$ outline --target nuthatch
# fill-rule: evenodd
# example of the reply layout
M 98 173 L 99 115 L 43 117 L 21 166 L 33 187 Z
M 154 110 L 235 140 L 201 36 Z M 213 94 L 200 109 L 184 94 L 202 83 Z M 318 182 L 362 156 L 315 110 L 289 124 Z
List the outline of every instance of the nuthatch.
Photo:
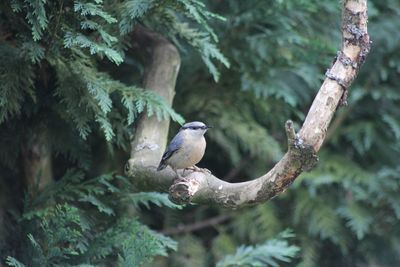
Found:
M 168 165 L 174 170 L 178 177 L 177 169 L 193 169 L 197 171 L 204 171 L 196 166 L 195 166 L 202 158 L 204 154 L 206 146 L 206 142 L 204 136 L 206 132 L 210 127 L 201 122 L 195 121 L 187 123 L 182 126 L 177 134 L 172 140 L 168 146 L 162 157 L 162 159 L 157 169 L 159 171 L 165 169 Z

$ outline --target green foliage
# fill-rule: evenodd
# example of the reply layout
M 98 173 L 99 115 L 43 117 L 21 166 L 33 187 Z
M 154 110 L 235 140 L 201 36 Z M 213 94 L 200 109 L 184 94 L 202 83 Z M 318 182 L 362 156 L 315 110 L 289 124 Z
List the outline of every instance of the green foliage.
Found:
M 35 75 L 32 67 L 28 64 L 23 56 L 19 55 L 18 50 L 5 44 L 0 44 L 0 59 L 2 63 L 0 66 L 1 83 L 0 88 L 0 124 L 12 117 L 21 113 L 21 102 L 27 95 L 33 100 L 35 100 L 35 96 L 33 88 L 34 79 Z
M 234 220 L 228 228 L 232 232 L 232 236 L 236 238 L 236 240 L 243 240 L 252 244 L 256 243 L 260 243 L 271 238 L 275 237 L 278 233 L 282 231 L 282 226 L 277 216 L 277 208 L 267 202 L 254 208 L 248 209 L 237 215 Z M 251 225 L 254 227 L 248 228 L 242 227 L 242 225 Z
M 146 109 L 149 116 L 156 114 L 160 120 L 170 116 L 181 124 L 184 120 L 170 108 L 161 97 L 145 91 L 133 85 L 127 85 L 114 79 L 105 72 L 101 71 L 98 63 L 92 55 L 96 55 L 101 59 L 105 57 L 110 61 L 118 65 L 124 61 L 127 36 L 137 23 L 143 23 L 154 29 L 169 29 L 165 34 L 176 42 L 178 36 L 186 40 L 189 45 L 197 49 L 217 80 L 218 72 L 212 60 L 214 58 L 228 67 L 228 62 L 215 45 L 217 36 L 208 24 L 209 20 L 222 17 L 208 11 L 203 3 L 196 1 L 167 1 L 163 3 L 136 1 L 129 1 L 111 4 L 107 1 L 64 1 L 58 2 L 14 0 L 2 3 L 4 17 L 10 19 L 4 23 L 8 32 L 21 32 L 12 40 L 8 40 L 0 48 L 0 57 L 5 64 L 1 65 L 2 85 L 0 99 L 0 123 L 16 115 L 23 115 L 32 111 L 20 108 L 26 101 L 26 94 L 35 100 L 36 91 L 43 86 L 52 97 L 45 105 L 57 110 L 66 122 L 75 126 L 81 137 L 85 139 L 93 129 L 93 121 L 97 122 L 105 137 L 109 141 L 117 135 L 113 128 L 116 122 L 111 120 L 110 113 L 126 114 L 116 102 L 120 101 L 127 110 L 127 119 L 129 124 L 133 123 L 139 113 Z M 42 73 L 50 72 L 57 77 L 57 81 L 46 77 L 35 77 L 34 69 L 38 66 Z M 26 23 L 31 26 L 31 36 L 24 30 Z M 192 19 L 197 23 L 189 27 L 187 21 Z M 153 8 L 153 12 L 149 16 L 147 11 Z M 34 84 L 37 79 L 44 82 Z M 179 31 L 184 27 L 188 32 Z
M 79 264 L 97 264 L 101 262 L 109 262 L 118 261 L 119 266 L 139 266 L 143 263 L 151 261 L 155 255 L 167 256 L 167 250 L 176 250 L 178 244 L 171 239 L 153 231 L 141 223 L 134 217 L 127 217 L 118 211 L 122 204 L 128 205 L 132 204 L 143 203 L 148 207 L 151 202 L 159 206 L 178 207 L 169 201 L 167 197 L 159 193 L 131 193 L 133 189 L 128 180 L 121 176 L 108 174 L 85 180 L 84 173 L 74 170 L 69 170 L 61 180 L 53 184 L 37 196 L 25 200 L 25 210 L 18 220 L 17 226 L 24 241 L 23 246 L 16 251 L 17 257 L 9 257 L 6 263 L 10 266 L 17 266 L 22 262 L 27 266 L 75 266 Z M 155 196 L 154 200 L 147 196 Z
M 340 246 L 344 250 L 346 250 L 346 240 L 345 236 L 343 232 L 344 230 L 340 220 L 332 207 L 329 206 L 327 202 L 320 201 L 319 199 L 310 197 L 306 195 L 299 197 L 300 202 L 296 204 L 295 209 L 294 218 L 294 222 L 298 224 L 303 223 L 307 220 L 307 229 L 310 235 L 321 238 L 323 240 L 328 239 Z
M 26 18 L 29 24 L 31 25 L 33 40 L 36 41 L 40 40 L 42 38 L 43 32 L 47 27 L 48 21 L 46 17 L 46 12 L 45 8 L 46 0 L 37 0 L 33 1 L 24 1 L 24 9 L 26 9 Z M 14 10 L 17 11 L 20 9 L 15 7 L 17 6 L 13 6 Z
M 356 234 L 358 239 L 363 239 L 364 235 L 369 232 L 369 228 L 373 220 L 371 215 L 369 211 L 363 207 L 362 207 L 356 203 L 351 203 L 353 204 L 350 204 L 346 207 L 339 208 L 338 212 L 346 219 L 348 220 L 347 224 Z
M 34 236 L 30 233 L 27 234 L 27 238 L 29 243 L 27 251 L 32 257 L 32 262 L 26 265 L 40 266 L 59 265 L 65 258 L 69 258 L 84 253 L 87 249 L 87 240 L 85 237 L 89 229 L 89 225 L 79 214 L 79 210 L 72 206 L 65 204 L 63 205 L 57 205 L 53 208 L 43 211 L 43 216 L 40 220 L 40 229 Z
M 122 34 L 126 34 L 132 31 L 135 24 L 135 20 L 143 21 L 147 25 L 149 25 L 170 38 L 175 42 L 177 46 L 183 48 L 180 40 L 183 40 L 199 52 L 203 61 L 212 75 L 215 81 L 218 81 L 220 74 L 216 66 L 214 61 L 221 63 L 226 67 L 230 65 L 226 57 L 222 54 L 217 46 L 218 38 L 213 29 L 210 27 L 208 22 L 213 19 L 224 20 L 221 16 L 209 11 L 204 3 L 198 0 L 166 1 L 162 1 L 162 6 L 158 3 L 161 1 L 149 1 L 134 0 L 123 3 L 123 10 L 121 14 L 120 30 Z
M 121 253 L 118 257 L 118 266 L 124 267 L 135 266 L 139 266 L 147 262 L 151 261 L 154 255 L 158 255 L 167 256 L 167 249 L 177 250 L 177 243 L 171 239 L 148 229 L 147 227 L 137 222 L 133 226 L 131 223 L 132 231 L 132 237 L 124 240 L 122 243 L 122 249 Z
M 89 49 L 91 55 L 96 54 L 101 56 L 105 55 L 108 59 L 118 65 L 123 62 L 123 57 L 120 52 L 113 48 L 113 47 L 119 39 L 108 32 L 106 29 L 107 24 L 112 24 L 117 22 L 118 20 L 112 16 L 103 8 L 102 1 L 94 1 L 94 3 L 78 1 L 74 1 L 74 11 L 81 16 L 76 16 L 81 26 L 81 31 L 90 30 L 92 33 L 88 36 L 80 32 L 73 28 L 65 31 L 64 42 L 64 47 L 69 48 L 76 47 Z M 105 24 L 101 23 L 105 21 Z
M 119 26 L 121 34 L 125 35 L 133 31 L 134 26 L 137 22 L 135 21 L 143 17 L 150 11 L 155 7 L 155 1 L 145 0 L 132 0 L 130 1 L 126 1 L 122 4 L 121 9 L 121 19 L 119 23 Z
M 293 245 L 289 245 L 286 239 L 295 236 L 289 231 L 284 231 L 275 239 L 270 240 L 263 244 L 255 246 L 246 246 L 248 247 L 243 246 L 239 247 L 234 255 L 228 255 L 217 264 L 217 267 L 240 266 L 250 266 L 254 267 L 269 266 L 277 267 L 280 266 L 279 262 L 289 262 L 296 256 L 299 251 L 298 247 Z
M 14 258 L 9 256 L 6 259 L 6 264 L 10 266 L 17 267 L 24 267 L 26 266 Z
M 240 85 L 241 90 L 252 91 L 258 96 L 271 97 L 279 99 L 294 107 L 310 101 L 310 94 L 304 93 L 311 88 L 316 89 L 319 85 L 319 81 L 322 76 L 318 76 L 318 64 L 328 64 L 330 59 L 327 55 L 335 52 L 336 47 L 329 42 L 326 35 L 316 34 L 311 29 L 317 28 L 319 23 L 318 19 L 305 19 L 309 16 L 320 17 L 339 10 L 337 3 L 332 2 L 319 5 L 306 1 L 273 1 L 268 4 L 260 1 L 251 4 L 238 2 L 229 3 L 228 11 L 235 15 L 229 20 L 226 32 L 229 36 L 222 45 L 230 48 L 229 56 L 232 60 L 232 65 L 237 74 L 236 86 Z M 325 16 L 326 23 L 332 23 L 329 19 L 333 16 Z M 322 57 L 317 57 L 316 54 L 322 54 Z M 335 18 L 334 23 L 339 18 Z
M 203 245 L 200 238 L 192 235 L 185 235 L 177 240 L 179 244 L 177 251 L 170 254 L 169 260 L 169 264 L 178 267 L 186 267 L 207 266 L 207 249 Z
M 61 100 L 61 105 L 72 112 L 65 114 L 60 114 L 60 116 L 67 116 L 67 119 L 74 122 L 79 133 L 82 138 L 86 139 L 91 130 L 90 124 L 94 119 L 100 126 L 107 140 L 110 141 L 115 135 L 114 131 L 112 127 L 113 123 L 109 118 L 109 114 L 112 110 L 113 103 L 112 99 L 114 96 L 118 97 L 128 113 L 127 118 L 127 123 L 131 124 L 136 118 L 146 107 L 148 116 L 155 114 L 159 120 L 165 119 L 169 116 L 175 120 L 182 123 L 184 119 L 168 106 L 161 97 L 151 92 L 132 86 L 128 86 L 118 81 L 112 80 L 108 74 L 103 72 L 97 71 L 88 57 L 77 51 L 74 61 L 59 58 L 52 63 L 57 71 L 57 73 L 64 74 L 58 76 L 60 85 L 56 89 L 55 95 Z M 71 86 L 75 87 L 77 91 L 70 91 Z M 75 101 L 78 95 L 80 96 L 80 101 Z
M 168 195 L 162 193 L 152 192 L 140 192 L 138 193 L 128 194 L 127 196 L 133 205 L 136 207 L 140 204 L 144 205 L 146 208 L 150 208 L 150 204 L 154 204 L 160 207 L 162 206 L 166 206 L 170 208 L 180 209 L 183 207 L 182 206 L 174 204 L 168 199 Z

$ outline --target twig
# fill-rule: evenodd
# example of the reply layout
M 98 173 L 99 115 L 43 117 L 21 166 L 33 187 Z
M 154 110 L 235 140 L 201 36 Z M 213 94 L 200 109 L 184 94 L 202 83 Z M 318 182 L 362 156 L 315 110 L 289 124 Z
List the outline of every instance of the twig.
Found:
M 168 228 L 162 231 L 163 234 L 168 235 L 177 235 L 183 233 L 188 233 L 219 224 L 233 217 L 232 216 L 231 214 L 221 214 L 221 215 L 214 217 L 201 221 L 190 224 L 178 224 L 177 227 L 172 228 Z

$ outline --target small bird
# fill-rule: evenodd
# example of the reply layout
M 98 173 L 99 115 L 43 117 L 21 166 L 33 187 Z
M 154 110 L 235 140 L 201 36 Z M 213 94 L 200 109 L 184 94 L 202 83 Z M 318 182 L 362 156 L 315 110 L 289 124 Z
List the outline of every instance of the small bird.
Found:
M 157 171 L 163 170 L 169 165 L 179 177 L 177 169 L 192 169 L 196 171 L 205 171 L 195 166 L 202 158 L 204 154 L 206 146 L 206 142 L 204 135 L 210 127 L 202 122 L 195 121 L 187 123 L 182 126 L 177 134 L 172 140 L 168 146 L 162 157 L 162 159 L 157 169 Z

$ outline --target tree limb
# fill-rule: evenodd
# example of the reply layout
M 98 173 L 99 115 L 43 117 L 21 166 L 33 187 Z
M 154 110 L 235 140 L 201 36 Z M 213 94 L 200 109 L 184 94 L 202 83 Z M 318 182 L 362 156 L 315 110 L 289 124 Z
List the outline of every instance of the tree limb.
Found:
M 210 204 L 232 208 L 236 208 L 246 205 L 267 201 L 283 191 L 304 171 L 312 170 L 317 161 L 317 154 L 325 138 L 328 126 L 339 104 L 346 104 L 347 89 L 355 78 L 359 69 L 368 53 L 370 48 L 369 36 L 367 32 L 367 5 L 366 0 L 344 0 L 342 10 L 342 46 L 332 67 L 326 72 L 326 78 L 316 96 L 300 131 L 297 135 L 291 121 L 287 121 L 285 126 L 288 142 L 288 151 L 278 163 L 266 174 L 256 179 L 240 183 L 229 183 L 221 180 L 211 174 L 199 172 L 192 172 L 182 178 L 176 179 L 174 172 L 168 168 L 158 173 L 155 168 L 161 157 L 168 132 L 165 123 L 156 122 L 150 118 L 143 117 L 141 123 L 148 127 L 158 128 L 158 136 L 163 136 L 157 144 L 155 151 L 145 150 L 151 160 L 145 161 L 137 165 L 138 160 L 142 160 L 136 152 L 132 153 L 128 170 L 128 174 L 138 180 L 142 185 L 141 189 L 156 190 L 155 184 L 158 189 L 165 190 L 169 187 L 170 199 L 176 203 L 183 204 L 187 203 Z M 141 140 L 148 137 L 143 131 L 136 131 L 135 140 Z M 163 80 L 162 72 L 153 72 L 161 76 L 151 76 L 146 78 L 156 81 Z M 169 63 L 161 66 L 149 65 L 149 69 L 161 67 L 174 69 L 173 64 Z M 172 82 L 159 93 L 173 92 Z M 138 141 L 133 141 L 132 151 L 137 151 Z

